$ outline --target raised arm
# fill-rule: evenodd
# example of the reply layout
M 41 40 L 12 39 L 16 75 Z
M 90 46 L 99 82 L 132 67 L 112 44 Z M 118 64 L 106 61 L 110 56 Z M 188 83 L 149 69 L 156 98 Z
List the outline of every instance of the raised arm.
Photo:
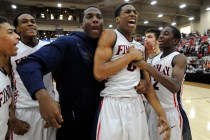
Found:
M 122 57 L 121 58 L 114 61 L 111 61 L 111 59 L 113 52 L 113 48 L 117 37 L 114 31 L 112 30 L 106 29 L 108 30 L 104 30 L 99 40 L 97 49 L 96 50 L 94 58 L 94 74 L 95 78 L 99 81 L 101 81 L 108 78 L 110 76 L 115 74 L 121 70 L 128 65 L 131 61 L 135 60 L 139 60 L 143 58 L 142 54 L 143 53 L 136 49 L 133 49 L 135 48 L 129 50 L 129 53 L 127 53 Z

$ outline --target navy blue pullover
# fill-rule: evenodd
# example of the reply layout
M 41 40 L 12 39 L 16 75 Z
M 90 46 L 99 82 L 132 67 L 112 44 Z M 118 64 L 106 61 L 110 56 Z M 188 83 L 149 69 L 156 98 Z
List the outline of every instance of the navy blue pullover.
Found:
M 56 82 L 56 87 L 59 93 L 59 100 L 61 107 L 61 112 L 63 116 L 64 121 L 62 125 L 61 129 L 58 130 L 57 139 L 64 139 L 65 136 L 68 136 L 68 139 L 77 140 L 83 139 L 88 140 L 95 113 L 100 97 L 100 92 L 104 87 L 103 83 L 96 81 L 93 74 L 93 59 L 98 40 L 89 38 L 82 32 L 74 32 L 68 36 L 64 36 L 57 39 L 53 42 L 41 48 L 41 49 L 30 55 L 19 63 L 17 70 L 25 86 L 31 95 L 33 99 L 36 99 L 34 95 L 37 90 L 45 88 L 42 79 L 43 75 L 51 71 L 53 72 L 53 76 Z

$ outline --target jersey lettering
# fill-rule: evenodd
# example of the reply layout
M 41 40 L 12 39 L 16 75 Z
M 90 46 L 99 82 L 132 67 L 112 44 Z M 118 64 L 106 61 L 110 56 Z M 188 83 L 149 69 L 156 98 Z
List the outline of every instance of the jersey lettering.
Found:
M 129 63 L 127 69 L 127 70 L 132 72 L 136 69 L 136 65 L 135 67 L 132 63 Z
M 158 83 L 159 82 L 154 79 L 155 82 L 154 82 L 153 86 L 155 90 L 159 90 L 159 87 L 157 85 Z
M 114 55 L 126 54 L 129 47 L 130 46 L 124 45 L 119 45 L 118 48 L 118 50 L 116 54 Z
M 11 96 L 11 91 L 12 93 L 11 86 L 7 85 L 7 87 L 0 92 L 0 107 L 2 107 L 2 105 L 6 103 L 9 99 Z
M 19 62 L 27 57 L 28 56 L 25 56 L 16 60 L 15 61 L 16 65 L 19 63 L 21 63 Z

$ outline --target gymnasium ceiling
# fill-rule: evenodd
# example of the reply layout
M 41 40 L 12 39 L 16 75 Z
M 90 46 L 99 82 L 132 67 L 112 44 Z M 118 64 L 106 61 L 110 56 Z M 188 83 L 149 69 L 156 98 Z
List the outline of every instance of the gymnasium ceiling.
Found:
M 138 26 L 147 26 L 155 27 L 164 26 L 176 21 L 177 25 L 182 25 L 190 22 L 189 21 L 188 18 L 192 16 L 195 18 L 194 21 L 199 21 L 200 13 L 201 6 L 205 0 L 157 0 L 157 5 L 152 5 L 150 4 L 152 0 L 131 0 L 132 4 L 135 6 L 139 13 Z M 105 21 L 107 27 L 110 23 L 114 25 L 115 20 L 114 19 L 114 12 L 116 7 L 124 2 L 124 0 L 0 0 L 0 15 L 7 16 L 12 19 L 12 18 L 17 11 L 28 10 L 34 9 L 36 12 L 40 12 L 41 10 L 49 8 L 60 9 L 66 9 L 75 14 L 81 13 L 81 10 L 90 5 L 98 6 L 102 11 Z M 11 4 L 16 4 L 18 9 L 11 9 Z M 179 6 L 184 3 L 187 6 L 183 9 L 180 9 Z M 59 3 L 63 4 L 61 8 L 58 8 L 57 5 Z M 163 14 L 163 17 L 157 18 L 158 14 Z M 146 25 L 144 23 L 145 19 L 149 23 Z M 71 23 L 74 25 L 79 23 Z

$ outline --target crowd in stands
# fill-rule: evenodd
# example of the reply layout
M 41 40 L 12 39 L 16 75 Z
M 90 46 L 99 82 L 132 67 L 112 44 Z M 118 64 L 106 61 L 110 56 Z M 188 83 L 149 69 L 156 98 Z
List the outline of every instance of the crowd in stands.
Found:
M 210 73 L 210 34 L 205 34 L 202 36 L 197 33 L 191 33 L 188 35 L 182 33 L 182 38 L 177 48 L 177 52 L 178 50 L 181 54 L 182 53 L 187 56 L 188 60 L 188 64 L 187 71 L 189 73 Z

